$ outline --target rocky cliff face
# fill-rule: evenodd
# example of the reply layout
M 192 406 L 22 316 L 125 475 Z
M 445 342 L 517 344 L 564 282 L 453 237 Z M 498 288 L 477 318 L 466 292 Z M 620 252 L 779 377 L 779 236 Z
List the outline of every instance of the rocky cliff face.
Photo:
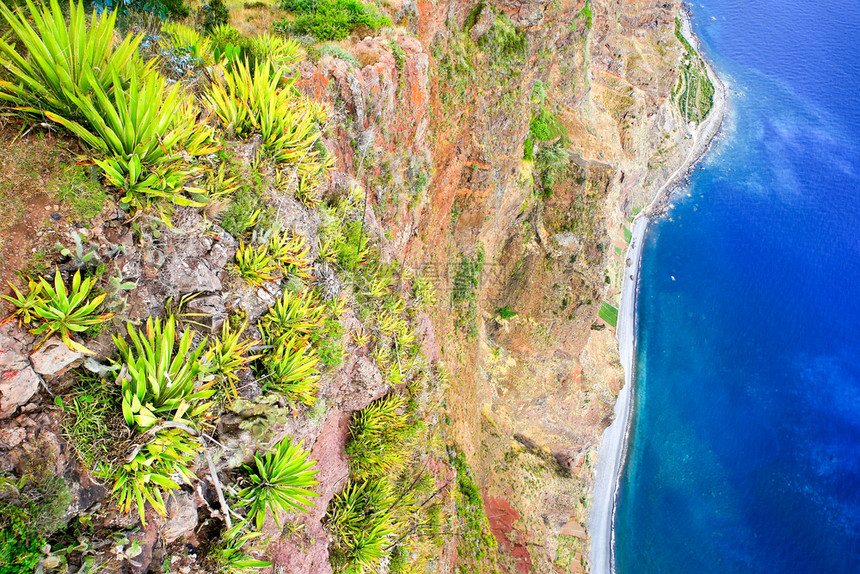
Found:
M 602 300 L 617 301 L 625 242 L 624 221 L 646 204 L 689 149 L 689 132 L 671 99 L 682 48 L 673 33 L 679 2 L 600 0 L 589 2 L 566 0 L 425 1 L 393 3 L 392 14 L 415 34 L 365 39 L 350 48 L 363 67 L 355 70 L 341 60 L 324 60 L 302 72 L 305 89 L 331 98 L 342 115 L 331 141 L 341 160 L 342 178 L 357 176 L 365 182 L 388 253 L 430 273 L 442 295 L 432 318 L 437 354 L 452 376 L 447 405 L 452 424 L 451 433 L 477 471 L 492 529 L 500 544 L 499 568 L 510 573 L 583 570 L 588 538 L 584 529 L 597 446 L 623 380 L 613 330 L 596 317 Z M 526 159 L 531 118 L 543 107 L 563 124 L 565 157 L 554 168 Z M 541 170 L 555 169 L 548 180 Z
M 433 280 L 440 296 L 432 312 L 415 316 L 424 357 L 443 366 L 449 386 L 429 391 L 444 406 L 433 420 L 472 466 L 499 551 L 458 552 L 459 524 L 449 524 L 452 535 L 431 551 L 438 572 L 575 572 L 585 570 L 588 539 L 585 527 L 597 445 L 623 380 L 612 328 L 597 318 L 601 301 L 618 301 L 627 218 L 647 203 L 689 150 L 690 133 L 671 99 L 683 48 L 673 33 L 679 1 L 611 0 L 391 0 L 387 7 L 397 27 L 376 36 L 342 42 L 355 61 L 327 56 L 300 64 L 300 88 L 317 99 L 332 101 L 335 112 L 324 128 L 326 144 L 339 158 L 328 192 L 340 194 L 357 178 L 366 189 L 366 221 L 388 261 L 398 260 Z M 220 418 L 217 435 L 227 451 L 249 455 L 254 449 L 255 421 L 279 437 L 287 434 L 305 442 L 320 466 L 317 509 L 296 519 L 291 537 L 266 524 L 273 539 L 265 549 L 278 567 L 291 572 L 331 572 L 328 535 L 322 523 L 327 504 L 342 488 L 350 469 L 345 451 L 350 416 L 389 390 L 366 348 L 354 341 L 345 346 L 349 358 L 321 382 L 318 411 L 301 414 L 268 404 L 253 404 Z M 226 308 L 239 306 L 253 323 L 274 301 L 273 291 L 251 289 L 224 271 L 238 244 L 223 231 L 203 233 L 207 221 L 194 209 L 177 209 L 171 233 L 143 228 L 135 242 L 122 213 L 108 204 L 90 234 L 103 251 L 116 244 L 117 269 L 138 283 L 128 299 L 124 318 L 137 322 L 163 309 L 166 298 L 192 292 L 207 292 L 188 307 L 223 322 Z M 85 511 L 108 492 L 86 478 L 62 437 L 60 409 L 38 394 L 41 375 L 56 388 L 65 370 L 84 359 L 58 343 L 31 355 L 34 339 L 5 327 L 0 332 L 0 470 L 21 472 L 41 452 L 56 453 L 56 474 L 69 483 L 69 514 Z M 214 495 L 208 486 L 173 502 L 166 522 L 154 517 L 136 537 L 149 556 L 139 564 L 158 563 L 214 519 Z M 319 215 L 290 198 L 280 198 L 278 222 L 318 247 Z M 440 491 L 456 481 L 454 467 L 439 462 L 446 452 L 440 440 L 439 452 L 425 457 Z M 247 165 L 260 142 L 238 144 L 235 156 Z M 345 331 L 359 333 L 362 321 L 353 313 L 340 318 Z M 105 360 L 113 350 L 107 333 L 92 343 Z M 119 552 L 108 571 L 125 571 Z M 108 517 L 131 529 L 135 518 Z

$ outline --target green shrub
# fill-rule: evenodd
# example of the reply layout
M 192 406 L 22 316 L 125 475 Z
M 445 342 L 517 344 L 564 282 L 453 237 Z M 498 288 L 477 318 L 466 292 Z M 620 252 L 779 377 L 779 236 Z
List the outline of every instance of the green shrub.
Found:
M 527 137 L 524 142 L 524 146 L 523 159 L 530 161 L 535 161 L 534 150 L 534 141 L 531 137 Z
M 373 6 L 367 5 L 357 0 L 282 0 L 281 7 L 285 10 L 298 15 L 291 24 L 285 24 L 300 34 L 311 34 L 321 40 L 340 40 L 345 38 L 357 28 L 364 27 L 374 31 L 386 26 L 391 26 L 390 18 L 380 14 Z
M 536 141 L 550 141 L 566 136 L 566 129 L 554 114 L 541 107 L 537 114 L 533 114 L 530 124 L 530 135 Z
M 185 18 L 190 15 L 190 10 L 183 0 L 93 0 L 92 5 L 100 12 L 106 11 L 107 12 L 114 11 L 124 16 L 132 15 L 136 13 L 151 14 L 163 20 L 169 18 L 180 19 Z
M 210 0 L 201 6 L 198 11 L 198 19 L 202 28 L 207 32 L 211 32 L 218 27 L 229 24 L 230 19 L 229 15 L 229 11 L 223 0 Z
M 491 28 L 478 41 L 480 47 L 490 53 L 497 62 L 513 63 L 519 61 L 523 61 L 526 55 L 528 44 L 526 33 L 515 26 L 505 14 L 498 14 Z
M 331 42 L 327 42 L 315 48 L 320 56 L 329 56 L 343 60 L 355 68 L 361 68 L 360 63 L 354 55 L 338 44 Z

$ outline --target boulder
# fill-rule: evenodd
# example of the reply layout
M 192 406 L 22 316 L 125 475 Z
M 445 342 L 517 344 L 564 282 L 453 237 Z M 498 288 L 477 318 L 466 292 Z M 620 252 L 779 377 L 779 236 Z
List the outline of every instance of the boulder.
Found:
M 199 317 L 194 320 L 200 323 L 207 325 L 213 332 L 220 329 L 226 317 L 227 312 L 224 300 L 220 295 L 212 295 L 208 296 L 195 298 L 188 303 L 187 307 L 190 312 L 199 313 L 203 313 L 207 317 Z
M 51 338 L 46 342 L 36 351 L 30 355 L 30 361 L 35 372 L 42 375 L 50 375 L 61 374 L 74 364 L 84 358 L 84 354 L 70 349 L 66 344 L 59 339 L 55 338 Z
M 192 535 L 198 523 L 198 515 L 195 501 L 193 496 L 184 492 L 180 492 L 168 498 L 167 509 L 167 519 L 161 531 L 167 545 L 183 536 L 188 536 Z
M 166 265 L 166 283 L 171 287 L 170 292 L 174 293 L 215 292 L 222 290 L 222 284 L 216 273 L 212 271 L 204 261 L 200 260 L 188 262 L 182 254 L 170 258 Z
M 17 371 L 12 370 L 0 372 L 0 419 L 4 419 L 14 414 L 18 407 L 27 403 L 36 392 L 38 388 L 39 382 L 38 376 L 32 368 L 29 366 L 21 370 Z

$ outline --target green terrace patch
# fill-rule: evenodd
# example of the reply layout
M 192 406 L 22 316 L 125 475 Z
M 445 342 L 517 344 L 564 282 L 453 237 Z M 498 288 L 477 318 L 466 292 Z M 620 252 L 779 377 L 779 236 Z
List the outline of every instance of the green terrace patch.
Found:
M 618 309 L 612 305 L 604 301 L 601 306 L 598 317 L 614 328 L 617 326 L 618 314 Z
M 714 87 L 710 79 L 704 62 L 701 57 L 688 42 L 681 32 L 681 21 L 676 18 L 675 34 L 679 41 L 685 47 L 685 52 L 682 58 L 679 78 L 672 92 L 672 98 L 676 103 L 685 121 L 699 123 L 705 119 L 713 106 Z

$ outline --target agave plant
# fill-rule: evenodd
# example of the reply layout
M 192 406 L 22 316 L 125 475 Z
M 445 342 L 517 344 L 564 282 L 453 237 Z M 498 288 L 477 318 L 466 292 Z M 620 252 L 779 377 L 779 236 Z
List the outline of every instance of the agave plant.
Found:
M 192 350 L 193 332 L 187 328 L 176 345 L 175 319 L 171 316 L 164 321 L 150 317 L 143 331 L 137 331 L 128 323 L 127 328 L 132 347 L 122 337 L 114 336 L 114 341 L 118 349 L 123 366 L 116 377 L 121 386 L 123 414 L 127 424 L 141 432 L 152 428 L 160 418 L 169 418 L 177 422 L 191 424 L 213 404 L 203 402 L 214 394 L 212 381 L 197 386 L 206 370 L 200 358 L 205 348 L 205 340 Z
M 136 53 L 143 36 L 126 36 L 116 47 L 114 37 L 117 12 L 106 10 L 90 19 L 84 10 L 84 2 L 70 2 L 68 20 L 56 0 L 38 7 L 30 0 L 26 0 L 29 14 L 20 9 L 13 12 L 7 3 L 0 3 L 0 15 L 26 50 L 21 49 L 4 38 L 0 39 L 0 65 L 8 71 L 11 81 L 0 80 L 0 98 L 30 115 L 41 117 L 47 111 L 75 121 L 85 121 L 85 116 L 79 112 L 76 99 L 97 87 L 104 92 L 110 91 L 116 83 L 115 77 L 125 78 L 129 72 L 143 73 L 148 70 Z
M 47 117 L 68 129 L 106 158 L 95 160 L 109 183 L 124 192 L 123 202 L 138 208 L 146 207 L 153 199 L 165 198 L 178 205 L 202 206 L 180 194 L 185 180 L 197 172 L 184 165 L 183 156 L 203 155 L 218 150 L 212 143 L 212 129 L 196 123 L 196 112 L 192 99 L 182 93 L 179 84 L 167 89 L 165 77 L 154 74 L 140 76 L 133 72 L 126 83 L 115 75 L 112 94 L 97 85 L 93 86 L 92 95 L 69 96 L 86 122 L 77 122 L 51 112 L 46 112 Z
M 319 470 L 314 469 L 315 461 L 307 461 L 308 453 L 292 442 L 292 438 L 288 437 L 280 442 L 274 451 L 267 453 L 263 459 L 255 455 L 255 468 L 244 466 L 248 474 L 249 485 L 237 494 L 240 501 L 237 507 L 249 507 L 247 519 L 255 523 L 257 530 L 262 530 L 267 510 L 271 512 L 276 523 L 280 529 L 278 510 L 308 512 L 306 507 L 315 505 L 310 499 L 320 495 L 309 489 L 319 483 L 313 477 Z
M 256 248 L 251 245 L 246 245 L 242 241 L 236 252 L 233 267 L 238 275 L 245 279 L 248 283 L 254 287 L 258 287 L 266 282 L 275 280 L 277 278 L 274 273 L 278 270 L 273 257 L 269 254 L 267 245 L 261 245 Z
M 263 147 L 278 162 L 316 159 L 317 153 L 311 149 L 315 140 L 313 133 L 315 125 L 313 112 L 306 104 L 307 100 L 294 89 L 292 79 L 284 82 L 280 73 L 267 62 L 257 65 L 251 73 L 248 65 L 235 61 L 233 67 L 226 72 L 223 80 L 216 78 L 205 100 L 227 131 L 243 137 L 256 133 L 261 134 L 264 142 Z
M 163 495 L 180 487 L 171 477 L 180 476 L 188 485 L 195 476 L 187 467 L 194 458 L 200 447 L 196 440 L 183 430 L 174 428 L 161 430 L 143 447 L 135 453 L 131 460 L 123 464 L 104 478 L 115 478 L 112 490 L 120 510 L 127 514 L 135 503 L 141 522 L 145 527 L 145 503 L 149 502 L 159 515 L 166 516 L 166 509 Z
M 355 415 L 349 430 L 351 439 L 346 451 L 350 456 L 350 474 L 357 479 L 369 479 L 401 472 L 408 461 L 411 441 L 409 418 L 406 412 L 406 401 L 401 395 L 390 394 L 374 402 Z
M 309 257 L 310 248 L 304 236 L 298 235 L 291 237 L 289 233 L 285 231 L 281 233 L 274 233 L 268 244 L 269 252 L 277 263 L 284 275 L 293 274 L 303 279 L 312 277 L 308 271 L 311 264 Z
M 393 532 L 391 510 L 395 502 L 390 493 L 387 483 L 380 481 L 355 481 L 351 480 L 340 494 L 335 496 L 330 504 L 326 520 L 327 529 L 332 533 L 334 539 L 332 547 L 332 563 L 339 572 L 351 572 L 357 574 L 379 571 L 380 561 L 389 553 L 390 539 Z
M 299 294 L 295 294 L 286 289 L 282 296 L 261 320 L 259 326 L 269 344 L 274 344 L 279 340 L 296 335 L 304 336 L 322 327 L 325 321 L 326 307 L 317 297 L 313 291 L 307 290 Z
M 413 296 L 417 305 L 425 309 L 434 306 L 437 302 L 437 293 L 431 279 L 422 274 L 417 273 L 414 275 L 413 288 Z
M 261 35 L 251 39 L 251 49 L 252 53 L 258 61 L 268 61 L 276 71 L 284 67 L 294 64 L 304 59 L 306 55 L 304 50 L 298 42 L 292 39 L 288 39 L 282 36 L 265 32 Z
M 82 278 L 79 270 L 73 277 L 71 287 L 67 289 L 57 267 L 53 285 L 43 278 L 39 278 L 39 283 L 34 292 L 34 281 L 30 281 L 30 294 L 24 298 L 16 289 L 17 298 L 3 297 L 19 307 L 17 312 L 25 322 L 37 318 L 41 321 L 40 325 L 29 332 L 36 334 L 45 334 L 38 347 L 54 333 L 59 333 L 63 342 L 71 349 L 90 355 L 95 353 L 71 338 L 71 333 L 82 332 L 113 317 L 113 313 L 94 314 L 106 296 L 104 293 L 90 299 L 90 295 L 96 281 L 94 277 Z
M 7 281 L 14 293 L 14 297 L 4 295 L 0 295 L 0 298 L 5 299 L 14 305 L 14 311 L 2 321 L 0 321 L 0 325 L 4 324 L 17 317 L 21 325 L 28 324 L 35 320 L 37 316 L 35 312 L 36 304 L 42 302 L 41 291 L 42 287 L 40 283 L 28 277 L 28 288 L 25 294 L 13 284 Z
M 204 67 L 213 63 L 212 40 L 191 27 L 175 22 L 169 22 L 162 26 L 162 37 L 159 43 L 159 47 L 166 52 L 171 52 L 178 55 L 187 55 Z
M 315 402 L 316 384 L 320 376 L 317 367 L 320 359 L 314 348 L 295 336 L 278 341 L 273 351 L 263 357 L 262 361 L 270 376 L 265 381 L 266 386 L 275 390 L 282 394 L 291 402 L 311 405 Z
M 210 554 L 217 566 L 219 574 L 241 574 L 251 568 L 265 568 L 273 566 L 271 562 L 259 560 L 245 554 L 242 548 L 250 541 L 264 534 L 260 532 L 247 533 L 241 536 L 228 531 L 223 536 L 219 544 L 213 548 Z
M 214 340 L 207 351 L 206 360 L 209 364 L 210 368 L 223 383 L 223 387 L 230 401 L 237 399 L 235 384 L 239 380 L 237 372 L 251 362 L 262 356 L 249 354 L 250 349 L 261 342 L 250 338 L 242 341 L 242 337 L 248 325 L 246 321 L 235 331 L 230 329 L 229 321 L 224 321 L 222 329 L 221 337 Z

